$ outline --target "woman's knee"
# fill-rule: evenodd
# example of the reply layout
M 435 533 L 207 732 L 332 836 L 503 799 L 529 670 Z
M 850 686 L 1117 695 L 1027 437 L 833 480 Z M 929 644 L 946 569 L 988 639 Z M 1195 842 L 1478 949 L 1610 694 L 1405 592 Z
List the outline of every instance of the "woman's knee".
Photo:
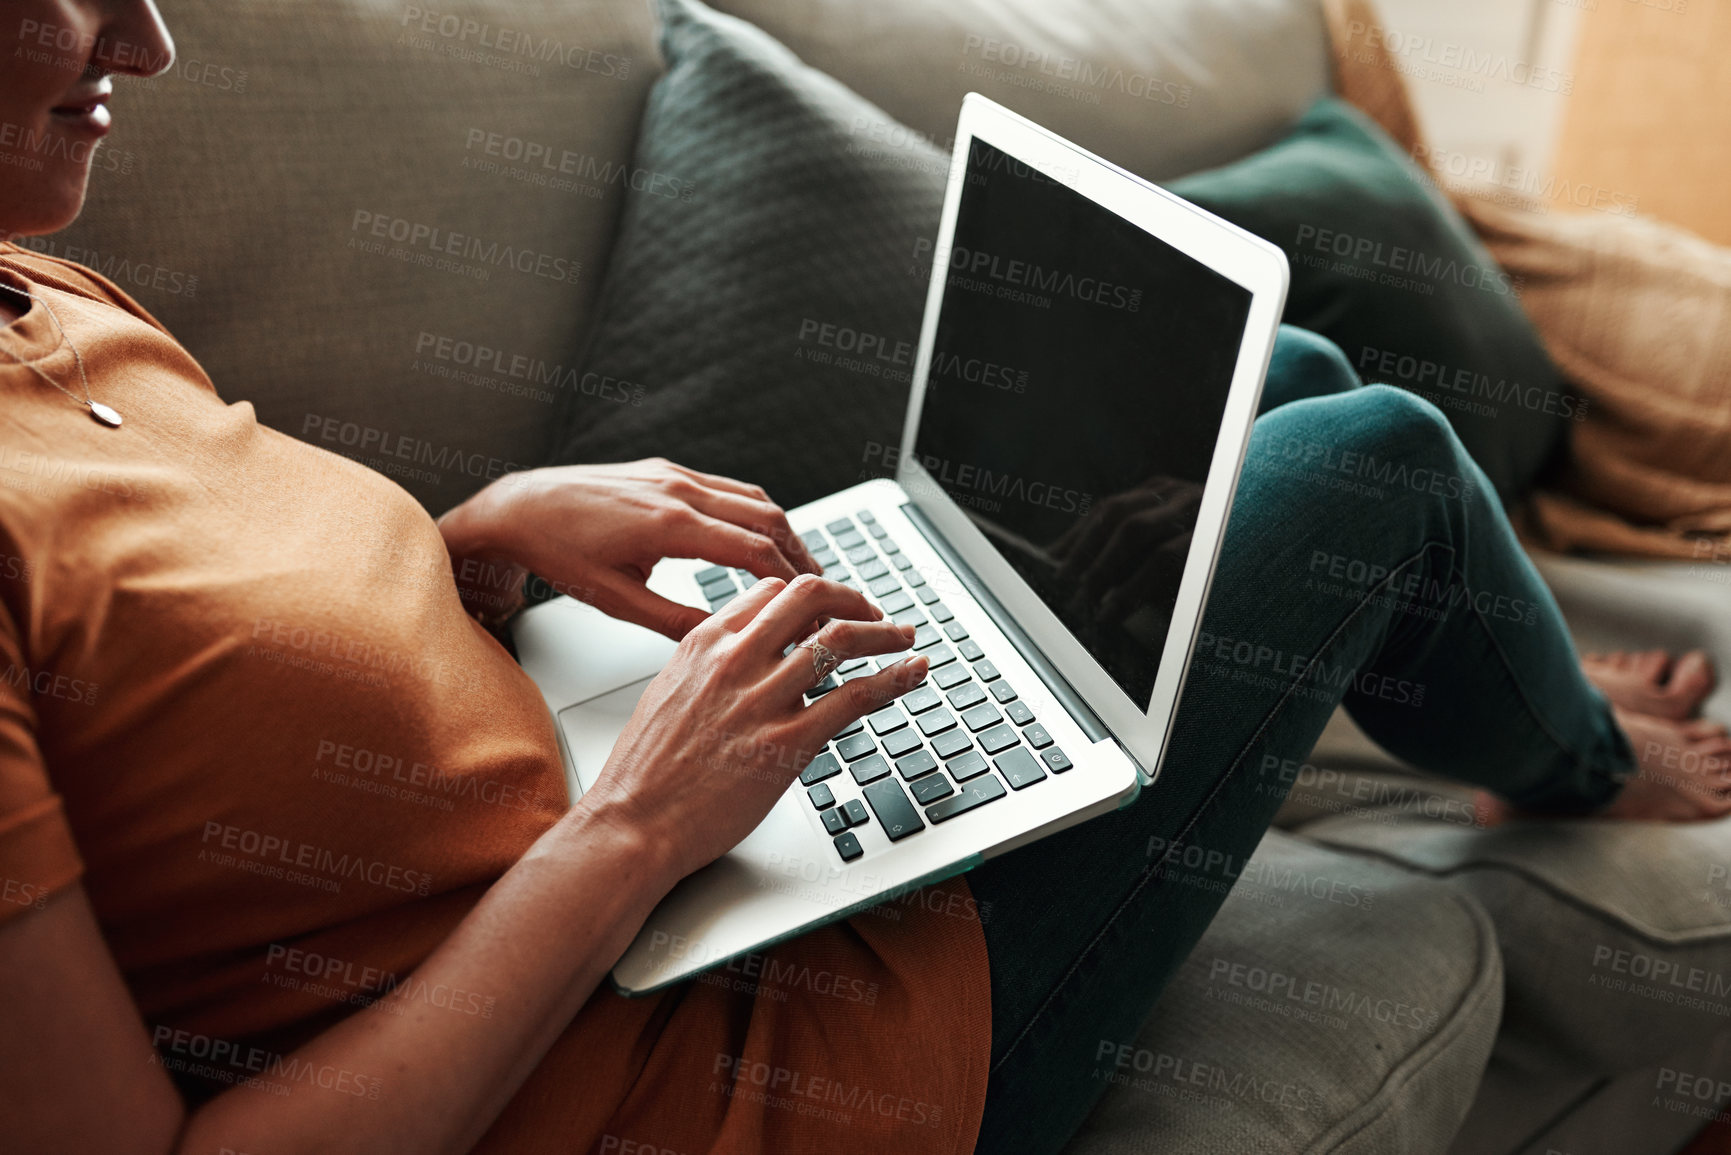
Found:
M 1306 329 L 1283 324 L 1279 329 L 1272 353 L 1259 411 L 1264 413 L 1293 401 L 1354 391 L 1361 387 L 1361 381 L 1344 352 L 1332 341 Z

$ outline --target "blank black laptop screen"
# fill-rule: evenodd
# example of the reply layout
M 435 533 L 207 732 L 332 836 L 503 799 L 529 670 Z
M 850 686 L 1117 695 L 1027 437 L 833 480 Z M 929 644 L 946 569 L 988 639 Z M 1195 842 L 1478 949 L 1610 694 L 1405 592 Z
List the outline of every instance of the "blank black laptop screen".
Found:
M 1034 171 L 992 145 L 972 141 L 915 450 L 928 473 L 969 516 L 1134 702 L 1149 703 L 1251 301 L 1250 292 L 1066 186 Z

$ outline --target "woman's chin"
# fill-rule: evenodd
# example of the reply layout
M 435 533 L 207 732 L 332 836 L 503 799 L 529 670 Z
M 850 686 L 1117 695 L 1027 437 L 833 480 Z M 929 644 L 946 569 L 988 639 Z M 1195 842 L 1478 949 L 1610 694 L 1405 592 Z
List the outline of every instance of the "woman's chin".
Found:
M 27 183 L 7 180 L 0 176 L 0 226 L 0 238 L 51 234 L 69 226 L 78 218 L 84 204 L 89 173 L 89 164 L 73 166 L 58 166 L 59 172 L 33 174 L 37 178 Z

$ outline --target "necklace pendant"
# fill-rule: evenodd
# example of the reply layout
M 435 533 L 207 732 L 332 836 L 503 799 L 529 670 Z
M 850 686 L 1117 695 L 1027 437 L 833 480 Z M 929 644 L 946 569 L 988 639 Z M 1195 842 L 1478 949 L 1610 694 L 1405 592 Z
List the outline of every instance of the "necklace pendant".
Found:
M 120 427 L 123 422 L 122 416 L 115 410 L 109 406 L 99 402 L 89 401 L 87 405 L 93 418 L 103 425 L 114 428 Z

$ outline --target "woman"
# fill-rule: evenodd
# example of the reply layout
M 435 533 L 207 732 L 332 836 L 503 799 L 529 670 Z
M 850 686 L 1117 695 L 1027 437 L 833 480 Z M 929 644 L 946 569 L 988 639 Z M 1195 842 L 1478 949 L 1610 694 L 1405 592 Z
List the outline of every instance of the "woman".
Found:
M 728 973 L 645 1000 L 620 1000 L 601 979 L 662 895 L 749 832 L 826 737 L 922 681 L 926 663 L 914 656 L 806 705 L 812 632 L 843 657 L 900 653 L 910 639 L 851 589 L 828 582 L 761 489 L 660 462 L 533 471 L 504 478 L 434 523 L 402 490 L 373 472 L 258 426 L 247 403 L 224 405 L 192 359 L 116 288 L 78 268 L 0 244 L 0 872 L 0 1092 L 8 1150 L 103 1152 L 888 1150 L 1057 1150 L 1099 1094 L 1091 1057 L 1141 1019 L 1218 908 L 1221 887 L 1193 885 L 1162 865 L 1195 844 L 1242 863 L 1285 793 L 1262 768 L 1303 756 L 1340 700 L 1377 739 L 1416 763 L 1483 782 L 1521 809 L 1683 820 L 1727 811 L 1726 735 L 1687 719 L 1712 683 L 1704 661 L 1610 658 L 1595 667 L 1623 722 L 1585 680 L 1556 611 L 1473 466 L 1434 409 L 1395 390 L 1362 387 L 1333 347 L 1291 332 L 1282 343 L 1257 431 L 1165 776 L 1133 806 L 990 863 L 958 882 L 805 937 Z M 151 0 L 13 0 L 5 33 L 21 46 L 0 76 L 0 117 L 28 144 L 0 169 L 0 236 L 50 233 L 74 220 L 108 112 L 109 76 L 165 67 L 173 47 Z M 469 562 L 526 569 L 680 641 L 590 793 L 566 809 L 554 737 L 534 688 L 463 605 L 452 576 Z M 1341 499 L 1280 465 L 1293 438 L 1377 452 L 1475 481 L 1462 500 L 1417 491 Z M 643 584 L 663 556 L 703 557 L 762 579 L 713 617 L 663 601 Z M 1409 575 L 1444 589 L 1490 590 L 1534 608 L 1519 622 L 1474 612 L 1422 613 L 1388 592 Z M 1318 554 L 1358 559 L 1385 577 L 1326 595 L 1265 574 L 1302 573 Z M 1143 513 L 1134 502 L 1104 503 L 1084 538 L 1136 544 Z M 1246 679 L 1238 642 L 1307 659 Z M 1680 747 L 1713 767 L 1684 781 L 1656 771 Z M 1089 564 L 1098 578 L 1136 569 L 1108 544 Z

